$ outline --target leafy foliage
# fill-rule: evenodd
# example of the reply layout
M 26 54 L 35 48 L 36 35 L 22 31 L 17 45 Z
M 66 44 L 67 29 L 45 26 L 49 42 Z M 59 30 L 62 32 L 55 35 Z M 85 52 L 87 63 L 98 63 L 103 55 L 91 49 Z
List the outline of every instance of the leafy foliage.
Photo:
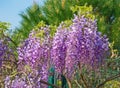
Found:
M 59 25 L 59 22 L 60 24 L 62 20 L 63 21 L 71 19 L 73 17 L 73 13 L 70 8 L 71 6 L 78 5 L 79 4 L 78 0 L 71 0 L 73 1 L 69 0 L 46 0 L 46 1 L 43 7 L 43 13 L 44 13 L 46 18 L 48 22 L 48 24 Z
M 41 7 L 37 4 L 35 3 L 34 5 L 26 9 L 26 12 L 21 13 L 20 15 L 22 18 L 22 20 L 20 24 L 21 24 L 20 27 L 16 28 L 14 32 L 12 37 L 13 39 L 17 44 L 17 46 L 20 42 L 21 41 L 22 41 L 27 38 L 30 32 L 39 22 L 43 20 L 45 22 L 46 22 L 45 18 L 42 14 L 42 12 Z
M 111 81 L 107 82 L 104 86 L 104 88 L 119 88 L 120 86 L 120 82 L 118 81 L 112 80 L 114 81 Z
M 109 38 L 110 42 L 115 42 L 114 47 L 120 51 L 119 44 L 120 46 L 120 33 L 119 29 L 120 21 L 120 12 L 119 7 L 120 1 L 118 0 L 108 0 L 110 1 L 102 0 L 96 0 L 92 1 L 88 0 L 54 0 L 48 0 L 44 1 L 44 6 L 40 6 L 36 4 L 35 4 L 27 9 L 25 13 L 22 13 L 20 14 L 23 20 L 21 22 L 21 26 L 17 28 L 16 29 L 13 36 L 13 40 L 15 40 L 17 44 L 18 44 L 26 38 L 28 37 L 30 30 L 32 30 L 40 21 L 44 21 L 46 24 L 51 25 L 49 24 L 56 25 L 60 25 L 58 24 L 62 22 L 61 21 L 69 20 L 69 19 L 73 18 L 73 12 L 71 11 L 71 7 L 76 5 L 80 5 L 82 6 L 86 4 L 87 6 L 91 5 L 93 7 L 93 11 L 98 20 L 98 30 L 100 30 L 103 34 L 107 34 L 107 35 Z M 83 7 L 81 12 L 85 12 L 84 11 L 88 9 L 86 9 Z M 75 9 L 78 10 L 79 8 Z M 20 38 L 19 40 L 17 39 Z
M 120 29 L 119 31 L 120 25 L 120 8 L 119 10 L 120 6 L 120 1 L 118 0 L 108 0 L 110 1 L 104 0 L 92 0 L 94 1 L 88 0 L 80 0 L 80 5 L 84 5 L 86 2 L 88 5 L 92 5 L 93 7 L 94 15 L 95 13 L 98 20 L 98 27 L 101 32 L 105 34 L 107 34 L 107 35 L 109 38 L 110 42 L 114 42 L 113 41 L 115 42 L 114 47 L 114 48 L 119 50 L 120 52 L 120 40 L 119 42 L 120 38 Z
M 28 8 L 27 9 L 25 13 L 24 12 L 20 14 L 20 15 L 22 19 L 20 27 L 17 27 L 14 32 L 12 37 L 13 39 L 17 44 L 17 45 L 26 38 L 27 38 L 30 32 L 34 27 L 35 29 L 35 26 L 40 25 L 38 24 L 42 21 L 46 23 L 48 25 L 60 25 L 58 24 L 62 22 L 61 21 L 72 19 L 70 18 L 73 17 L 72 12 L 70 9 L 70 6 L 73 6 L 79 3 L 78 2 L 77 0 L 73 0 L 71 3 L 71 0 L 46 0 L 43 6 L 39 6 L 39 5 L 35 3 L 34 5 Z M 63 15 L 64 13 L 64 17 Z M 19 37 L 19 41 L 18 39 Z

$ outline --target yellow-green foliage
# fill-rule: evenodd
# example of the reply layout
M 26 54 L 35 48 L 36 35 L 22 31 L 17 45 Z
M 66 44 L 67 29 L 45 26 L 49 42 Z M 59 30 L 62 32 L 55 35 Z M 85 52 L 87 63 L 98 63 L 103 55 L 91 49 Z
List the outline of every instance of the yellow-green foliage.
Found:
M 44 30 L 40 30 L 41 27 L 45 27 L 46 26 L 45 23 L 46 22 L 40 21 L 34 28 L 33 30 L 36 31 L 36 35 L 34 36 L 42 38 L 44 37 Z
M 56 31 L 57 26 L 55 25 L 51 25 L 49 26 L 50 28 L 50 36 L 53 37 Z
M 5 29 L 9 28 L 10 24 L 11 23 L 1 22 L 0 23 L 0 29 Z
M 35 36 L 40 38 L 44 38 L 45 31 L 44 30 L 40 30 L 41 28 L 46 27 L 46 26 L 45 22 L 41 21 L 36 25 L 38 26 L 35 26 L 33 30 L 37 33 L 36 34 Z M 53 37 L 56 31 L 57 26 L 55 25 L 48 25 L 49 27 L 50 36 Z
M 103 88 L 120 88 L 120 82 L 118 81 L 112 80 L 114 81 L 110 81 L 105 84 Z
M 38 30 L 40 28 L 45 26 L 45 22 L 44 21 L 40 21 L 34 28 L 34 30 Z
M 10 23 L 5 22 L 1 22 L 0 20 L 0 36 L 3 34 L 7 33 L 7 29 L 10 27 Z
M 62 27 L 66 26 L 64 27 L 68 27 L 72 24 L 72 20 L 65 20 L 64 23 L 65 25 Z
M 57 80 L 57 85 L 61 86 L 62 85 L 62 81 L 61 80 Z
M 95 18 L 95 17 L 92 13 L 93 8 L 91 7 L 93 6 L 85 6 L 87 5 L 81 6 L 79 6 L 75 5 L 77 6 L 72 6 L 71 9 L 73 12 L 74 13 L 78 12 L 76 13 L 80 16 L 84 15 L 86 17 L 94 20 Z M 46 27 L 46 26 L 45 22 L 41 21 L 37 24 L 38 25 L 34 27 L 35 32 L 36 30 L 36 35 L 35 36 L 42 38 L 44 38 L 44 34 L 45 34 L 44 30 L 40 30 L 41 27 Z M 57 26 L 55 25 L 49 25 L 50 35 L 52 37 L 53 37 L 56 31 Z M 66 28 L 70 26 L 72 24 L 72 20 L 66 20 L 62 22 L 62 26 L 64 30 L 64 26 Z
M 90 6 L 87 6 L 86 4 L 83 6 L 79 6 L 75 5 L 77 6 L 72 6 L 71 9 L 73 12 L 74 14 L 76 11 L 79 16 L 84 15 L 86 17 L 94 20 L 95 18 L 95 17 L 92 13 L 93 8 L 92 8 L 91 4 Z

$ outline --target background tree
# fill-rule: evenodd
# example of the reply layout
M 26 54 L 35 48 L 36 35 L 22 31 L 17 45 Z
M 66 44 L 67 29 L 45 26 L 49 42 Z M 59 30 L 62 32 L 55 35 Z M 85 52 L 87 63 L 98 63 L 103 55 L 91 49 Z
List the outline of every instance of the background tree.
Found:
M 35 3 L 30 7 L 27 8 L 25 12 L 21 13 L 20 15 L 22 19 L 21 23 L 20 21 L 20 26 L 16 28 L 14 32 L 12 37 L 14 41 L 18 44 L 26 38 L 28 37 L 28 35 L 32 29 L 42 21 L 43 21 L 48 25 L 59 25 L 60 22 L 66 20 L 71 19 L 73 17 L 72 12 L 70 9 L 71 6 L 78 5 L 79 1 L 78 3 L 78 0 L 72 0 L 74 1 L 68 0 L 47 0 L 45 1 L 43 6 L 41 6 Z
M 105 34 L 107 34 L 107 35 L 109 38 L 110 42 L 114 42 L 114 48 L 118 49 L 120 52 L 120 36 L 119 38 L 120 34 L 120 8 L 119 10 L 120 6 L 120 0 L 108 0 L 110 1 L 106 0 L 91 0 L 93 1 L 89 0 L 79 0 L 80 5 L 84 5 L 86 2 L 88 5 L 92 5 L 94 9 L 93 12 L 94 10 L 94 15 L 95 13 L 98 20 L 98 27 L 101 32 Z
M 119 0 L 108 0 L 110 1 L 104 0 L 92 0 L 94 1 L 88 0 L 45 0 L 43 6 L 38 6 L 40 5 L 35 4 L 27 9 L 25 13 L 24 12 L 19 15 L 22 17 L 21 26 L 15 29 L 17 30 L 14 33 L 13 38 L 19 45 L 19 41 L 22 41 L 23 40 L 28 37 L 29 32 L 38 24 L 39 24 L 40 21 L 44 21 L 46 24 L 59 25 L 60 22 L 62 21 L 71 19 L 73 16 L 73 12 L 71 11 L 71 7 L 77 5 L 83 6 L 84 5 L 87 3 L 88 7 L 90 5 L 92 5 L 94 14 L 95 14 L 97 19 L 98 19 L 98 27 L 100 31 L 104 34 L 108 34 L 107 35 L 109 38 L 110 42 L 114 42 L 114 48 L 119 50 L 120 51 L 120 32 L 120 4 L 119 6 L 120 2 Z M 18 39 L 19 37 L 19 40 Z
M 62 20 L 63 21 L 71 19 L 73 17 L 73 13 L 70 8 L 71 8 L 71 6 L 79 5 L 79 1 L 77 0 L 46 0 L 46 2 L 45 2 L 42 10 L 43 10 L 44 15 L 48 22 L 48 24 L 59 25 L 59 22 L 60 24 Z
M 27 8 L 26 11 L 21 13 L 20 15 L 22 19 L 21 23 L 20 21 L 20 26 L 16 28 L 15 29 L 15 30 L 12 36 L 13 40 L 18 44 L 21 42 L 19 41 L 23 41 L 26 37 L 27 38 L 30 32 L 34 27 L 35 26 L 41 21 L 43 20 L 43 21 L 47 23 L 45 18 L 42 14 L 42 12 L 41 8 L 38 4 L 34 3 L 32 6 Z

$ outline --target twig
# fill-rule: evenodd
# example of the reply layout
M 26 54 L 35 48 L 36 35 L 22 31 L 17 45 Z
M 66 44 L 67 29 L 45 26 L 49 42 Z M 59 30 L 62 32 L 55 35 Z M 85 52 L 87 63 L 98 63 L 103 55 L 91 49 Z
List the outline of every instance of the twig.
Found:
M 17 44 L 8 36 L 6 36 L 3 32 L 3 36 L 7 38 L 17 47 Z
M 85 88 L 89 88 L 89 86 L 88 86 L 86 81 L 83 75 L 82 76 L 82 72 L 80 75 L 81 79 L 82 80 L 84 85 L 85 85 Z M 78 63 L 78 64 L 79 68 L 79 72 L 81 68 L 80 63 Z
M 77 84 L 79 88 L 81 88 L 81 86 L 78 82 L 77 80 L 74 80 L 76 84 Z
M 8 36 L 4 36 L 7 37 L 17 48 L 17 44 Z
M 83 75 L 82 74 L 80 75 L 83 82 L 85 86 L 85 88 L 89 88 L 89 86 L 87 84 L 86 80 L 85 80 Z
M 0 61 L 4 61 L 7 62 L 5 61 L 9 62 L 13 62 L 17 67 L 17 62 L 10 60 L 0 60 Z
M 69 88 L 72 88 L 70 80 L 65 76 L 66 79 L 68 84 Z
M 115 79 L 119 77 L 120 77 L 120 73 L 118 74 L 108 78 L 103 82 L 99 84 L 96 88 L 100 88 L 102 86 L 107 82 Z

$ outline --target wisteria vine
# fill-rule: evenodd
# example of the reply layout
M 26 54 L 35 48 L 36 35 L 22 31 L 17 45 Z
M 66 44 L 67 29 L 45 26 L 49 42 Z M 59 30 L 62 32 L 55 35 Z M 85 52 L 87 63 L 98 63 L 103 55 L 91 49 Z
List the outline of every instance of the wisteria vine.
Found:
M 18 70 L 20 71 L 24 69 L 27 64 L 32 70 L 35 75 L 33 76 L 31 73 L 27 74 L 27 78 L 28 77 L 32 75 L 32 77 L 36 76 L 40 75 L 39 78 L 46 81 L 47 83 L 49 75 L 51 75 L 49 72 L 50 67 L 52 66 L 56 67 L 55 68 L 56 73 L 65 75 L 66 76 L 71 77 L 74 75 L 75 71 L 75 70 L 79 68 L 80 71 L 84 68 L 88 69 L 88 71 L 93 70 L 93 69 L 96 70 L 98 69 L 105 64 L 105 60 L 109 54 L 109 46 L 108 38 L 104 35 L 103 35 L 99 32 L 98 31 L 97 25 L 97 21 L 89 18 L 87 18 L 84 16 L 79 16 L 75 15 L 74 19 L 72 20 L 72 24 L 68 27 L 63 27 L 62 24 L 58 27 L 54 36 L 52 38 L 50 35 L 50 31 L 49 27 L 50 26 L 42 27 L 36 32 L 35 30 L 30 33 L 28 38 L 18 47 Z M 27 86 L 23 79 L 16 77 L 12 83 L 11 85 L 14 86 L 19 82 L 20 85 L 22 85 L 22 88 L 24 88 L 23 85 Z M 40 37 L 36 36 L 39 31 L 40 33 L 41 29 L 44 34 L 44 38 L 43 36 L 42 39 Z M 38 84 L 41 85 L 41 88 L 47 88 L 47 86 L 46 85 Z M 34 86 L 36 82 L 33 81 Z M 38 87 L 34 87 L 36 88 L 40 88 L 40 86 Z M 16 87 L 11 87 L 14 88 L 18 88 Z M 39 83 L 40 79 L 37 83 Z M 1 55 L 1 51 L 0 53 Z

